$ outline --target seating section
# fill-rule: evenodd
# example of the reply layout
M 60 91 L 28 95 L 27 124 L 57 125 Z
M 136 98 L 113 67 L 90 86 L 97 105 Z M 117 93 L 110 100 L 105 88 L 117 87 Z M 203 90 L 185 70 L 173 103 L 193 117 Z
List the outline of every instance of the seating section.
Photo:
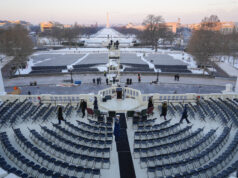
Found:
M 20 128 L 14 130 L 14 136 L 16 145 L 10 141 L 7 133 L 3 132 L 0 134 L 1 146 L 7 157 L 16 166 L 12 167 L 7 164 L 1 167 L 9 173 L 13 173 L 20 177 L 37 177 L 40 175 L 44 175 L 44 177 L 101 177 L 100 169 L 110 169 L 110 154 L 112 146 L 112 127 L 105 124 L 99 126 L 96 122 L 93 124 L 83 124 L 83 122 L 78 122 L 79 126 L 77 126 L 67 121 L 64 128 L 57 124 L 53 124 L 53 129 L 45 126 L 41 126 L 40 133 L 34 129 L 28 129 L 28 132 L 30 140 L 22 132 Z M 0 157 L 1 163 L 6 162 L 4 158 Z
M 133 151 L 134 159 L 139 159 L 140 169 L 146 169 L 147 177 L 217 177 L 221 178 L 226 177 L 237 170 L 238 161 L 233 156 L 237 154 L 238 132 L 232 129 L 233 125 L 236 126 L 237 118 L 237 103 L 235 100 L 225 99 L 219 99 L 215 100 L 211 98 L 208 100 L 203 100 L 203 99 L 196 103 L 188 103 L 188 114 L 190 120 L 198 120 L 201 122 L 217 122 L 222 125 L 223 128 L 216 127 L 218 128 L 207 130 L 205 127 L 199 128 L 195 125 L 186 125 L 173 121 L 174 116 L 181 116 L 183 109 L 182 104 L 169 103 L 167 117 L 169 119 L 158 124 L 155 122 L 156 118 L 144 120 L 138 120 L 137 116 L 133 117 L 134 138 Z M 161 107 L 159 104 L 159 111 Z
M 99 70 L 97 69 L 95 64 L 81 64 L 79 65 L 75 65 L 74 64 L 73 69 L 74 67 L 73 72 L 86 72 L 84 71 L 89 72 L 96 72 Z
M 55 119 L 57 112 L 57 108 L 51 105 L 39 104 L 35 105 L 27 99 L 21 102 L 17 100 L 11 102 L 7 100 L 0 105 L 0 118 L 1 128 L 8 131 L 0 134 L 1 149 L 3 150 L 4 154 L 0 152 L 1 170 L 1 174 L 5 175 L 12 174 L 16 177 L 79 177 L 101 177 L 101 169 L 109 169 L 111 163 L 110 159 L 112 146 L 112 122 L 100 123 L 94 120 L 88 120 L 88 123 L 82 121 L 74 122 L 79 124 L 75 125 L 69 121 L 63 122 L 64 126 L 56 124 L 50 124 L 50 120 Z M 74 114 L 78 115 L 78 106 L 74 107 L 68 103 L 63 109 L 64 115 L 67 120 Z M 29 128 L 23 132 L 20 128 L 13 129 L 19 126 L 23 123 L 42 124 L 47 123 L 46 126 L 41 126 L 35 129 Z M 10 138 L 8 132 L 12 132 L 14 132 L 14 139 Z
M 161 71 L 167 73 L 165 72 L 170 73 L 191 73 L 191 71 L 187 69 L 187 66 L 185 65 L 155 65 L 156 70 L 157 69 L 160 69 Z
M 134 72 L 132 71 L 139 72 L 137 71 L 146 72 L 154 72 L 154 69 L 150 68 L 149 67 L 147 64 L 143 64 L 127 63 L 122 63 L 124 62 L 120 63 L 124 65 L 127 67 L 123 70 L 126 72 Z
M 116 150 L 113 135 L 113 119 L 118 111 L 108 111 L 108 113 L 101 111 L 91 113 L 89 108 L 86 118 L 81 118 L 79 103 L 75 106 L 67 102 L 62 106 L 65 120 L 58 124 L 57 117 L 57 107 L 53 104 L 34 104 L 30 99 L 20 100 L 16 99 L 11 101 L 7 100 L 0 103 L 0 177 L 11 176 L 28 178 L 33 177 L 67 177 L 73 178 L 78 177 L 96 178 L 105 176 L 105 172 L 115 168 L 114 151 Z M 145 177 L 166 177 L 170 178 L 181 177 L 203 178 L 201 177 L 224 178 L 228 177 L 237 170 L 238 164 L 237 156 L 238 148 L 238 99 L 220 98 L 215 99 L 211 98 L 206 99 L 202 98 L 195 102 L 189 102 L 187 110 L 189 119 L 192 124 L 182 123 L 179 122 L 183 111 L 184 103 L 176 102 L 168 102 L 168 107 L 166 121 L 163 117 L 159 117 L 161 113 L 161 102 L 152 109 L 145 109 L 127 112 L 127 124 L 128 144 L 130 144 L 132 158 L 134 159 L 135 173 L 139 168 Z
M 33 68 L 32 66 L 32 71 L 29 73 L 34 74 L 38 74 L 53 73 L 60 73 L 63 71 L 61 70 L 66 70 L 67 68 L 67 66 L 34 66 Z

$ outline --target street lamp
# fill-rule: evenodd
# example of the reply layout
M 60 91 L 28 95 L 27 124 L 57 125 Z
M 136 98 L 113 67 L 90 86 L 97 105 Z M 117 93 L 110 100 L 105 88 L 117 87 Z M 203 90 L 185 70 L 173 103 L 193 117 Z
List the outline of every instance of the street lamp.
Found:
M 159 82 L 159 72 L 157 70 L 157 77 L 156 81 Z
M 68 71 L 70 72 L 71 78 L 71 83 L 73 83 L 73 75 L 72 77 L 73 73 L 73 66 L 69 66 L 71 67 L 68 67 Z
M 159 73 L 162 71 L 160 69 L 156 69 L 157 78 L 156 79 L 157 84 L 159 81 Z

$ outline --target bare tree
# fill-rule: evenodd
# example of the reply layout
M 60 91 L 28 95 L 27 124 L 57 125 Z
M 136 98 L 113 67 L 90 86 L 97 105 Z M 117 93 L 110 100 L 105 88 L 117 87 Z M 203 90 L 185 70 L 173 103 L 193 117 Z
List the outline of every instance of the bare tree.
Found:
M 73 26 L 72 28 L 68 28 L 64 29 L 64 40 L 66 40 L 68 45 L 69 45 L 69 49 L 72 45 L 73 46 L 77 47 L 77 40 L 79 36 L 80 30 L 81 29 L 77 26 Z
M 166 30 L 164 36 L 164 41 L 168 41 L 170 44 L 171 46 L 174 41 L 176 36 L 172 31 L 167 28 L 164 29 Z
M 210 59 L 214 56 L 220 53 L 220 36 L 221 34 L 217 32 L 207 30 L 199 29 L 201 30 L 193 31 L 192 36 L 190 40 L 187 49 L 189 54 L 190 53 L 194 57 L 198 64 L 199 65 L 203 67 L 204 70 L 205 68 L 205 66 L 211 63 Z
M 237 33 L 234 29 L 233 32 L 233 33 L 226 35 L 224 36 L 226 36 L 227 46 L 227 47 L 223 49 L 225 49 L 224 53 L 229 56 L 231 56 L 233 61 L 232 62 L 233 66 L 235 65 L 235 61 L 238 60 L 238 31 Z
M 52 35 L 50 36 L 56 39 L 57 39 L 59 45 L 60 44 L 61 44 L 62 39 L 63 41 L 64 33 L 64 29 L 57 27 L 53 27 L 50 35 Z
M 221 24 L 219 19 L 217 15 L 212 15 L 209 17 L 205 17 L 201 22 L 201 28 L 198 30 L 193 31 L 192 36 L 189 42 L 187 49 L 190 54 L 194 57 L 198 64 L 199 65 L 203 67 L 205 70 L 205 66 L 209 64 L 213 64 L 212 57 L 228 51 L 229 47 L 229 44 L 224 35 L 220 33 L 220 26 Z
M 217 15 L 212 15 L 209 17 L 204 17 L 201 22 L 201 27 L 202 29 L 207 30 L 219 31 L 221 24 L 219 19 Z
M 24 68 L 28 59 L 27 57 L 32 54 L 33 50 L 33 43 L 29 36 L 28 32 L 23 26 L 19 25 L 15 25 L 15 26 L 3 31 L 0 35 L 0 52 L 1 52 L 6 55 L 10 56 L 14 56 L 14 58 L 12 62 L 16 70 L 20 68 Z
M 164 20 L 162 16 L 148 15 L 145 20 L 144 20 L 142 24 L 147 27 L 146 28 L 143 32 L 144 33 L 140 35 L 139 38 L 145 43 L 152 45 L 153 49 L 154 47 L 155 51 L 157 51 L 158 45 L 158 41 L 161 37 L 162 38 L 166 36 L 167 29 L 168 30 L 164 22 Z

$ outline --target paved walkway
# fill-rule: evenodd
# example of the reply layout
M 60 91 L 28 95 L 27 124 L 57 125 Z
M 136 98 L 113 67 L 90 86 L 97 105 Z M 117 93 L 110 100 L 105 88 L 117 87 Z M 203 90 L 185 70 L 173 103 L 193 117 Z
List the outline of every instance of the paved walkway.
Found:
M 52 85 L 52 84 L 56 85 L 61 83 L 65 80 L 70 80 L 70 74 L 64 74 L 66 75 L 51 76 L 53 75 L 38 76 L 20 77 L 9 79 L 4 79 L 4 81 L 5 87 L 18 86 L 24 86 L 29 85 L 30 82 L 37 81 L 38 84 L 43 85 Z M 172 76 L 166 76 L 162 75 L 164 76 L 159 76 L 159 82 L 161 83 L 176 84 L 190 84 L 201 85 L 224 86 L 228 83 L 235 85 L 235 80 L 228 79 L 222 78 L 204 78 L 192 76 L 180 77 L 180 81 L 178 82 L 174 81 L 174 77 Z M 86 84 L 92 83 L 92 79 L 94 78 L 101 77 L 103 85 L 104 84 L 106 83 L 106 78 L 102 75 L 104 74 L 74 74 L 73 77 L 74 80 L 78 80 L 82 81 L 83 84 L 88 83 Z M 132 78 L 132 83 L 137 83 L 137 75 L 135 74 L 129 74 L 127 75 L 122 75 L 121 78 L 122 83 L 125 83 L 127 78 Z M 152 76 L 145 76 L 141 75 L 141 82 L 144 83 L 149 83 L 156 80 L 156 75 Z
M 134 83 L 134 84 L 127 86 L 133 88 L 140 90 L 143 94 L 155 93 L 168 94 L 172 94 L 176 92 L 177 94 L 192 93 L 200 93 L 204 94 L 215 93 L 221 93 L 226 88 L 223 86 L 209 85 L 181 84 L 183 83 L 171 84 L 161 83 L 157 84 L 143 83 Z M 62 87 L 54 85 L 48 85 L 28 86 L 30 85 L 20 87 L 21 91 L 21 94 L 25 94 L 29 91 L 33 94 L 67 94 L 65 95 L 72 94 L 85 94 L 92 93 L 97 94 L 99 90 L 101 90 L 110 87 L 104 84 L 100 85 L 92 84 L 93 83 L 89 84 L 86 83 L 79 86 L 69 87 Z M 12 87 L 5 87 L 7 93 L 8 92 L 12 92 L 14 87 L 10 86 Z

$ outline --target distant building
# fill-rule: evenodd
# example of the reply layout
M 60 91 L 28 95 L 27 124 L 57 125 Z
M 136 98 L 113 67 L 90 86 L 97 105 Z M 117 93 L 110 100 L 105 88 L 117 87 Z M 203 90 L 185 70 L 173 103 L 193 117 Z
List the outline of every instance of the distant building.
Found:
M 235 29 L 237 33 L 238 31 L 238 22 L 235 22 Z
M 165 23 L 168 28 L 174 33 L 176 33 L 178 28 L 180 28 L 181 25 L 180 20 L 179 18 L 178 21 L 179 22 L 167 22 Z M 146 27 L 143 25 L 135 25 L 132 23 L 128 23 L 125 27 L 127 28 L 131 28 L 136 29 L 141 31 L 145 29 Z
M 180 28 L 181 25 L 180 22 L 167 22 L 166 25 L 173 33 L 176 33 L 178 28 Z
M 235 23 L 233 22 L 221 22 L 221 27 L 220 31 L 224 34 L 229 34 L 233 32 L 235 29 L 236 31 Z
M 51 31 L 54 25 L 52 22 L 41 22 L 40 25 L 41 32 L 47 32 Z
M 72 28 L 72 25 L 67 24 L 62 26 L 65 28 Z
M 2 29 L 6 29 L 14 26 L 15 25 L 19 24 L 23 26 L 24 27 L 29 31 L 30 29 L 31 24 L 28 22 L 19 20 L 13 21 L 3 20 L 2 22 L 0 19 L 0 28 Z
M 145 26 L 141 25 L 136 25 L 132 23 L 129 23 L 125 26 L 128 30 L 129 28 L 136 29 L 142 31 L 145 29 Z
M 41 22 L 40 25 L 41 32 L 51 32 L 52 28 L 55 27 L 62 28 L 60 29 L 66 28 L 70 28 L 73 26 L 69 25 L 64 25 L 57 22 L 54 22 L 51 21 L 47 22 Z
M 232 22 L 215 22 L 217 23 L 213 26 L 215 27 L 209 27 L 209 29 L 215 31 L 219 31 L 223 34 L 229 34 L 233 32 L 235 29 L 237 33 L 238 31 L 238 29 L 236 23 Z M 192 30 L 198 30 L 202 28 L 204 26 L 206 26 L 206 24 L 202 23 L 199 23 L 195 24 L 189 24 L 188 27 Z

